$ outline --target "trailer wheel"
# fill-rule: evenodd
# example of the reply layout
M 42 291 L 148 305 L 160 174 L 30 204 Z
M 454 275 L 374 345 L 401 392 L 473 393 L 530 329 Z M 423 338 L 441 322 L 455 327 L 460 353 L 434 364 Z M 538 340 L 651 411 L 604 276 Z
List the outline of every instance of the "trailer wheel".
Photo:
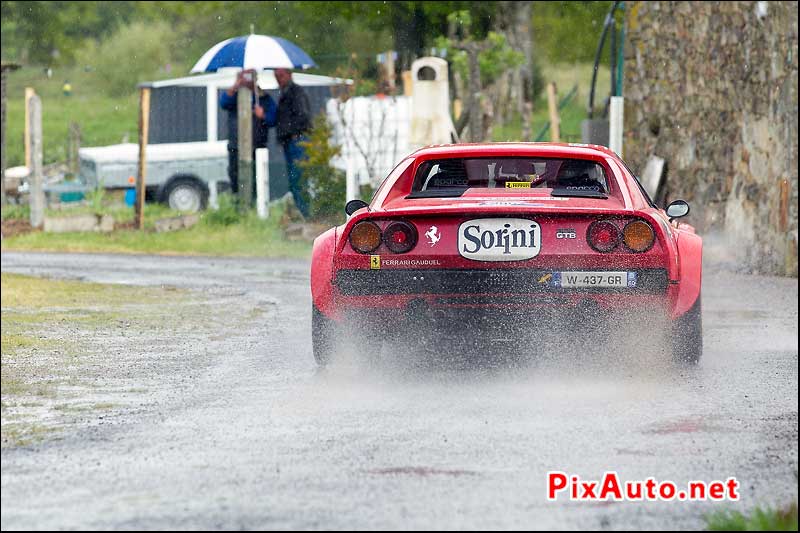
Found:
M 184 212 L 196 212 L 206 207 L 207 192 L 199 181 L 193 178 L 185 177 L 172 179 L 164 191 L 164 199 L 171 209 Z

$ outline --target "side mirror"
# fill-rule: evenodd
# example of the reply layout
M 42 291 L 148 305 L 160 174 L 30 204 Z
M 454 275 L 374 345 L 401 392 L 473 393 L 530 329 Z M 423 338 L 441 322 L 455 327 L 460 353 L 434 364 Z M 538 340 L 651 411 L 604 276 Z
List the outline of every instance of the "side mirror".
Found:
M 671 222 L 675 219 L 683 217 L 689 214 L 690 210 L 690 206 L 686 201 L 682 200 L 676 200 L 669 204 L 666 209 L 666 212 Z
M 353 214 L 360 209 L 370 206 L 362 200 L 358 199 L 348 201 L 345 207 L 345 213 L 349 216 Z

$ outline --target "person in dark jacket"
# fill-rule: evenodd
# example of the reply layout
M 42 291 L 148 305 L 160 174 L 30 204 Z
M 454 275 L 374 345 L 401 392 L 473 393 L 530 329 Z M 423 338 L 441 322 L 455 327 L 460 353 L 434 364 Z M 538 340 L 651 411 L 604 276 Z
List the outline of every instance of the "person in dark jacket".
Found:
M 296 205 L 305 218 L 309 217 L 309 210 L 301 183 L 302 171 L 297 162 L 305 157 L 305 151 L 300 143 L 307 140 L 305 134 L 311 129 L 310 103 L 306 92 L 292 80 L 292 72 L 287 69 L 275 69 L 274 73 L 280 89 L 280 94 L 277 106 L 276 128 L 278 141 L 282 144 L 287 167 L 289 189 L 293 196 Z
M 255 71 L 249 70 L 244 70 L 238 73 L 235 83 L 232 87 L 220 95 L 220 107 L 228 112 L 228 148 L 229 160 L 228 173 L 233 194 L 238 197 L 239 188 L 238 179 L 238 133 L 237 92 L 240 87 L 248 86 L 253 93 L 252 101 L 253 107 L 253 149 L 266 147 L 268 139 L 268 128 L 276 125 L 277 106 L 272 98 L 265 92 L 260 91 L 257 84 Z

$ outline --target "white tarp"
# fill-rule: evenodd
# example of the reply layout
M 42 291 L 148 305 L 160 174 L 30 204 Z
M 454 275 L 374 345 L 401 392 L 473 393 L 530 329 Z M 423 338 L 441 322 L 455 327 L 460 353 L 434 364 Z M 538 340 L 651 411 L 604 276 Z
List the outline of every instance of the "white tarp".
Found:
M 386 177 L 396 164 L 412 151 L 409 142 L 410 116 L 410 98 L 405 96 L 371 96 L 350 98 L 345 103 L 334 99 L 329 100 L 326 108 L 328 120 L 332 127 L 332 144 L 341 147 L 341 155 L 330 162 L 334 167 L 346 171 L 350 159 L 360 184 L 376 186 Z

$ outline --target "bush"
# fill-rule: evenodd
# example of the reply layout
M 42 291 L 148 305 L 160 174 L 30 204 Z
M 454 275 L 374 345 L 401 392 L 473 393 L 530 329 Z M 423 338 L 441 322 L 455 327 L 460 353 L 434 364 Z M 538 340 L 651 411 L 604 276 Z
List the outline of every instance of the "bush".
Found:
M 749 516 L 737 511 L 721 511 L 706 517 L 707 529 L 711 531 L 798 531 L 798 508 L 796 502 L 783 509 L 757 507 Z
M 299 163 L 303 171 L 303 190 L 309 205 L 310 215 L 313 220 L 329 222 L 334 223 L 343 219 L 343 211 L 346 195 L 346 181 L 344 172 L 334 168 L 329 164 L 332 159 L 340 154 L 340 148 L 330 144 L 331 128 L 324 113 L 320 113 L 315 119 L 313 128 L 308 137 L 308 141 L 302 144 L 306 151 L 307 158 Z
M 218 209 L 207 209 L 203 215 L 203 222 L 210 226 L 228 226 L 236 224 L 240 222 L 242 218 L 237 206 L 237 203 L 232 194 L 226 193 L 218 196 Z
M 30 211 L 29 204 L 9 204 L 2 206 L 1 212 L 3 221 L 8 220 L 30 220 Z
M 101 42 L 90 39 L 77 55 L 77 61 L 84 68 L 88 67 L 94 70 L 111 96 L 126 96 L 135 90 L 138 83 L 170 76 L 166 66 L 171 64 L 177 38 L 171 27 L 165 22 L 156 22 L 146 23 L 138 22 L 121 27 Z

